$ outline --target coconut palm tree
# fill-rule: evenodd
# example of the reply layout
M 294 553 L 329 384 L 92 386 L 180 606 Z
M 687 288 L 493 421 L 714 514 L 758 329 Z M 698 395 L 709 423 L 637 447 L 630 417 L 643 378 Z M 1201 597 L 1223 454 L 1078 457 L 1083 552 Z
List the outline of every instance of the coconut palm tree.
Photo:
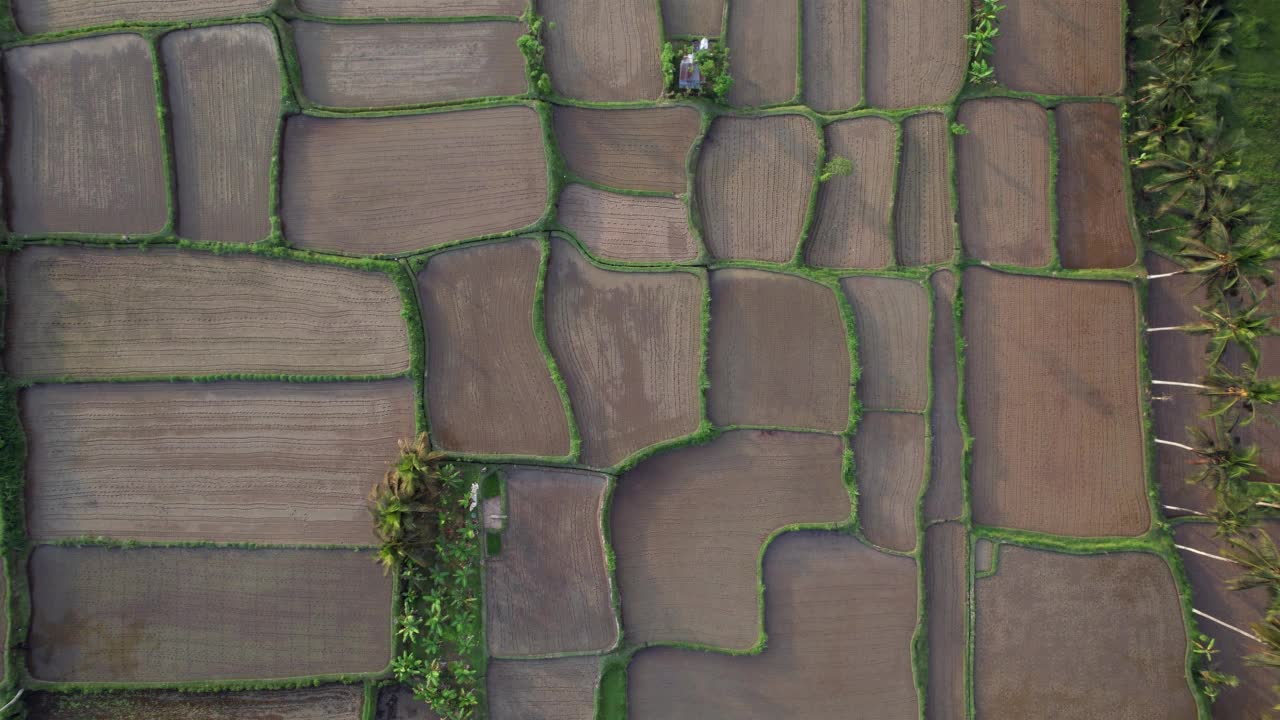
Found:
M 1154 217 L 1162 217 L 1180 209 L 1186 212 L 1200 213 L 1205 211 L 1213 194 L 1222 191 L 1234 192 L 1241 182 L 1239 170 L 1243 141 L 1240 133 L 1226 130 L 1225 124 L 1220 120 L 1211 131 L 1198 137 L 1191 137 L 1191 133 L 1170 139 L 1165 149 L 1150 154 L 1136 164 L 1136 168 L 1152 173 L 1142 188 L 1145 194 L 1165 197 L 1153 210 Z
M 1240 534 L 1227 538 L 1227 546 L 1223 551 L 1224 557 L 1237 563 L 1244 569 L 1244 574 L 1227 583 L 1232 590 L 1246 590 L 1262 587 L 1271 591 L 1270 614 L 1280 613 L 1280 595 L 1276 594 L 1280 587 L 1280 552 L 1267 532 L 1255 529 L 1253 532 Z
M 1198 427 L 1188 428 L 1192 445 L 1156 438 L 1156 443 L 1179 448 L 1196 455 L 1189 463 L 1199 468 L 1187 479 L 1189 483 L 1205 485 L 1215 491 L 1221 506 L 1219 511 L 1229 514 L 1246 512 L 1252 503 L 1248 496 L 1248 483 L 1251 478 L 1266 475 L 1258 461 L 1259 450 L 1258 446 L 1237 447 L 1219 423 L 1215 423 L 1212 433 Z
M 1183 234 L 1178 239 L 1180 247 L 1174 256 L 1184 265 L 1184 270 L 1152 276 L 1148 279 L 1157 279 L 1185 273 L 1200 276 L 1199 287 L 1205 287 L 1214 296 L 1238 295 L 1242 288 L 1256 299 L 1255 281 L 1268 288 L 1275 283 L 1275 273 L 1272 264 L 1280 255 L 1280 247 L 1269 236 L 1269 226 L 1259 225 L 1232 230 L 1220 219 L 1215 217 L 1208 220 L 1206 227 L 1196 235 Z
M 1240 346 L 1249 357 L 1251 365 L 1256 367 L 1260 361 L 1259 341 L 1262 337 L 1275 334 L 1272 325 L 1273 316 L 1261 308 L 1264 297 L 1260 296 L 1250 306 L 1236 310 L 1231 308 L 1201 307 L 1195 308 L 1201 317 L 1200 321 L 1186 325 L 1149 328 L 1147 332 L 1179 331 L 1210 336 L 1207 361 L 1210 366 L 1218 364 L 1228 345 L 1234 343 Z
M 1160 22 L 1135 28 L 1131 33 L 1136 37 L 1151 40 L 1158 49 L 1152 56 L 1156 62 L 1176 56 L 1197 51 L 1202 47 L 1224 47 L 1230 40 L 1231 19 L 1223 18 L 1220 6 L 1210 6 L 1208 0 L 1195 0 L 1181 3 L 1181 7 L 1163 14 L 1163 18 Z
M 1160 61 L 1146 60 L 1134 63 L 1134 72 L 1144 80 L 1135 92 L 1135 102 L 1146 114 L 1165 115 L 1196 105 L 1204 100 L 1223 97 L 1230 93 L 1229 84 L 1216 79 L 1234 67 L 1222 58 L 1222 47 L 1207 47 L 1197 52 L 1178 53 Z
M 1240 374 L 1235 374 L 1218 367 L 1212 367 L 1208 376 L 1199 383 L 1159 380 L 1152 380 L 1153 385 L 1171 386 L 1193 388 L 1212 399 L 1207 417 L 1221 417 L 1237 407 L 1243 411 L 1239 416 L 1236 424 L 1246 425 L 1252 422 L 1261 406 L 1270 406 L 1280 402 L 1280 378 L 1258 378 L 1254 369 L 1246 364 Z

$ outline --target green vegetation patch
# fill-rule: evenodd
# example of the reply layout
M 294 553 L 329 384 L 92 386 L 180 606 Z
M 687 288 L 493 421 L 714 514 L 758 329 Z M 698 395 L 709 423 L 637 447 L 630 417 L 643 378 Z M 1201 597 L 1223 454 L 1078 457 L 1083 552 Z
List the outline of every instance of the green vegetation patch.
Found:
M 722 43 L 705 39 L 692 42 L 674 44 L 670 42 L 664 44 L 660 56 L 667 97 L 702 97 L 724 104 L 734 81 L 729 72 L 729 48 Z

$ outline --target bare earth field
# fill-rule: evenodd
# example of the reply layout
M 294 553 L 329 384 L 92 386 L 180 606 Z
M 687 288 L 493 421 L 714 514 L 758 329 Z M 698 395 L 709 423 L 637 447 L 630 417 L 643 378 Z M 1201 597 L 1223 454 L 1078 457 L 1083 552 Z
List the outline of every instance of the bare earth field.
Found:
M 506 470 L 507 521 L 502 537 L 502 552 L 485 560 L 486 635 L 491 655 L 502 657 L 606 651 L 617 643 L 619 627 L 612 604 L 602 527 L 604 498 L 607 482 L 605 476 L 565 470 L 512 467 Z
M 611 467 L 642 448 L 692 433 L 700 425 L 701 309 L 703 282 L 697 274 L 682 272 L 614 272 L 595 267 L 565 240 L 553 239 L 546 291 L 547 341 L 565 380 L 582 437 L 582 462 L 595 467 Z
M 714 38 L 720 36 L 725 7 L 725 0 L 660 0 L 664 32 L 667 37 L 681 35 L 700 35 Z
M 71 693 L 41 693 L 31 696 L 27 715 L 34 720 L 360 720 L 363 702 L 363 692 L 360 686 L 327 685 L 322 687 L 293 690 L 237 692 L 232 693 L 144 692 L 111 693 L 88 696 Z
M 1204 370 L 1203 360 L 1207 338 L 1174 331 L 1147 334 L 1151 378 L 1156 380 L 1197 382 Z M 1195 456 L 1179 448 L 1163 445 L 1156 445 L 1156 478 L 1159 484 L 1163 504 L 1205 512 L 1215 505 L 1214 493 L 1204 485 L 1185 482 L 1197 470 L 1191 463 Z M 1152 327 L 1175 326 L 1195 321 L 1198 317 L 1192 306 L 1205 304 L 1206 290 L 1197 287 L 1199 281 L 1194 275 L 1180 275 L 1149 282 L 1147 294 L 1147 322 Z M 1154 437 L 1184 443 L 1187 428 L 1200 422 L 1199 418 L 1210 409 L 1208 399 L 1188 388 L 1154 386 L 1152 408 Z M 1179 266 L 1152 253 L 1146 255 L 1146 267 L 1153 275 L 1176 271 Z
M 848 535 L 823 532 L 800 532 L 783 535 L 771 545 L 763 560 L 766 627 L 770 643 L 761 655 L 739 657 L 674 648 L 641 649 L 629 668 L 628 701 L 631 720 L 702 720 L 708 718 L 758 719 L 847 717 L 852 709 L 873 706 L 876 719 L 911 720 L 920 717 L 911 666 L 911 638 L 916 626 L 916 564 L 910 559 L 873 551 Z
M 967 66 L 967 48 L 964 36 L 968 29 L 968 2 L 964 0 L 866 0 L 867 48 L 866 56 L 867 102 L 873 108 L 898 108 L 949 103 L 963 85 Z
M 119 0 L 107 2 L 86 2 L 82 0 L 13 0 L 12 9 L 19 28 L 27 34 L 51 32 L 118 22 L 168 22 L 214 18 L 228 18 L 268 11 L 274 4 L 269 0 Z
M 568 420 L 544 354 L 535 337 L 533 313 L 542 253 L 539 240 L 528 238 L 452 250 L 433 256 L 417 278 L 427 342 L 427 402 L 433 443 L 440 448 L 465 453 L 564 456 L 570 452 Z
M 853 308 L 859 367 L 861 371 L 857 392 L 858 401 L 867 409 L 923 411 L 928 403 L 929 324 L 930 306 L 927 291 L 915 281 L 901 279 L 870 277 L 849 277 L 841 280 L 841 286 Z
M 966 671 L 968 602 L 967 536 L 963 525 L 951 522 L 927 528 L 924 535 L 923 564 L 929 656 L 929 670 L 927 682 L 927 707 L 929 720 L 965 720 L 966 686 Z
M 902 124 L 902 150 L 897 182 L 897 196 L 894 211 L 897 259 L 901 265 L 926 265 L 950 261 L 954 255 L 955 235 L 955 222 L 950 189 L 950 134 L 945 116 L 938 113 L 925 113 L 907 117 Z
M 849 109 L 859 104 L 863 95 L 862 80 L 863 31 L 861 4 L 837 0 L 806 0 L 802 5 L 803 50 L 804 86 L 804 99 L 807 105 L 820 112 L 835 112 Z
M 296 247 L 357 253 L 403 253 L 446 242 L 519 229 L 534 223 L 545 213 L 549 182 L 538 114 L 530 108 L 518 105 L 407 116 L 374 118 L 320 118 L 293 116 L 285 126 L 282 215 L 287 241 Z
M 391 581 L 368 553 L 338 550 L 56 547 L 39 545 L 31 554 L 30 569 L 33 613 L 28 664 L 32 676 L 41 680 L 83 682 L 163 682 L 247 678 L 281 678 L 323 674 L 376 672 L 385 668 L 391 657 Z
M 609 192 L 578 184 L 570 184 L 561 194 L 558 203 L 558 220 L 594 255 L 605 260 L 639 262 L 680 262 L 694 260 L 700 252 L 699 244 L 692 235 L 689 224 L 689 211 L 682 201 L 672 198 L 627 195 Z
M 557 106 L 553 112 L 553 122 L 560 152 L 571 171 L 588 180 L 615 188 L 683 193 L 687 190 L 686 159 L 701 126 L 701 120 L 697 110 L 685 107 L 630 109 L 594 109 Z
M 735 80 L 727 99 L 729 104 L 737 106 L 759 106 L 780 104 L 792 100 L 797 94 L 799 3 L 770 0 L 735 0 L 728 5 L 727 45 L 732 51 L 729 70 Z
M 28 534 L 38 540 L 92 536 L 158 541 L 194 540 L 261 543 L 374 544 L 366 497 L 396 453 L 397 440 L 414 433 L 414 385 L 409 379 L 368 383 L 312 384 L 259 383 L 37 385 L 21 393 L 22 419 L 28 437 L 27 476 Z
M 480 97 L 520 95 L 528 90 L 523 57 L 515 42 L 526 28 L 518 22 L 376 24 L 334 24 L 294 21 L 291 25 L 298 52 L 304 95 L 320 105 L 343 107 L 376 107 L 454 101 Z
M 409 369 L 408 344 L 398 291 L 386 274 L 245 255 L 224 255 L 168 249 L 113 250 L 72 247 L 28 247 L 15 255 L 8 267 L 12 302 L 8 304 L 5 366 L 17 376 L 30 379 L 63 377 L 110 378 L 237 373 L 373 375 L 401 373 Z
M 644 461 L 620 478 L 612 503 L 611 530 L 626 638 L 635 643 L 692 643 L 728 649 L 749 649 L 759 640 L 758 559 L 765 540 L 780 528 L 799 523 L 836 523 L 850 518 L 849 494 L 841 476 L 843 445 L 839 437 L 809 433 L 746 430 L 727 432 L 709 444 L 666 452 Z
M 1268 669 L 1246 664 L 1243 660 L 1244 656 L 1265 651 L 1264 646 L 1250 641 L 1237 633 L 1211 621 L 1197 618 L 1199 629 L 1213 638 L 1220 653 L 1217 657 L 1222 671 L 1239 677 L 1241 681 L 1239 688 L 1225 689 L 1214 705 L 1215 715 L 1224 718 L 1242 718 L 1265 717 L 1275 703 L 1274 694 L 1268 690 L 1274 683 L 1274 676 Z M 1197 609 L 1238 628 L 1246 629 L 1266 615 L 1269 599 L 1267 591 L 1261 587 L 1241 592 L 1228 589 L 1227 583 L 1245 572 L 1240 566 L 1180 549 L 1180 554 L 1191 585 L 1193 604 Z M 1183 524 L 1174 528 L 1175 543 L 1203 552 L 1222 556 L 1221 539 L 1214 537 L 1215 527 L 1211 524 Z M 1277 539 L 1280 525 L 1273 522 L 1263 524 L 1262 529 Z
M 1177 591 L 1169 568 L 1159 556 L 1141 553 L 1071 556 L 1005 545 L 1000 550 L 998 571 L 993 577 L 977 580 L 974 660 L 976 708 L 980 718 L 1037 718 L 1049 707 L 1060 720 L 1092 720 L 1103 717 L 1118 720 L 1189 720 L 1198 716 L 1185 674 L 1186 637 Z
M 199 240 L 252 243 L 270 234 L 271 163 L 280 119 L 282 88 L 276 38 L 269 27 L 257 24 L 192 29 L 164 35 L 160 44 L 171 110 L 177 191 L 177 229 L 180 236 Z
M 806 279 L 774 272 L 743 269 L 722 269 L 710 273 L 712 306 L 709 348 L 709 378 L 708 405 L 710 420 L 718 426 L 755 425 L 792 427 L 839 432 L 847 428 L 849 416 L 850 360 L 845 326 L 833 290 Z
M 655 100 L 663 93 L 663 76 L 658 54 L 662 44 L 659 12 L 653 0 L 614 0 L 608 3 L 584 2 L 580 0 L 539 0 L 538 9 L 547 22 L 545 33 L 546 65 L 555 91 L 565 97 L 594 101 Z
M 953 519 L 960 517 L 964 509 L 964 482 L 962 473 L 964 446 L 964 437 L 958 421 L 958 382 L 954 309 L 953 305 L 957 278 L 949 271 L 940 271 L 933 274 L 930 279 L 934 298 L 934 323 L 931 353 L 933 398 L 930 410 L 930 431 L 932 442 L 930 458 L 931 467 L 924 507 L 925 520 Z
M 1123 133 L 1120 108 L 1108 103 L 1066 103 L 1055 108 L 1059 148 L 1057 191 L 1059 226 L 1059 250 L 1063 265 L 1068 268 L 1125 267 L 1135 262 L 1136 253 L 1128 218 L 1128 202 L 1126 196 L 1126 167 L 1122 144 Z
M 321 16 L 336 17 L 377 17 L 381 18 L 489 16 L 493 15 L 520 16 L 527 4 L 527 0 L 296 0 L 300 11 Z
M 968 255 L 994 263 L 1037 267 L 1047 265 L 1053 258 L 1050 212 L 1050 130 L 1047 112 L 1034 102 L 1003 98 L 972 100 L 960 106 L 957 119 L 970 130 L 956 139 L 957 177 L 961 239 Z
M 140 234 L 161 231 L 167 222 L 167 193 L 152 60 L 147 42 L 140 35 L 114 34 L 44 45 L 15 48 L 4 53 L 8 184 L 10 229 L 19 233 L 71 232 Z
M 1122 91 L 1124 80 L 1125 36 L 1122 0 L 1024 0 L 1009 5 L 999 16 L 1000 33 L 995 40 L 995 53 L 992 63 L 999 83 L 1013 90 L 1062 95 L 1115 95 Z
M 850 160 L 856 170 L 849 175 L 835 177 L 820 185 L 812 230 L 806 242 L 806 262 L 812 265 L 841 268 L 884 268 L 894 263 L 891 225 L 895 175 L 897 129 L 893 123 L 882 118 L 866 117 L 835 122 L 825 127 L 828 157 L 840 156 Z
M 910 413 L 868 412 L 861 416 L 853 442 L 855 473 L 858 491 L 858 514 L 860 526 L 867 539 L 878 546 L 905 552 L 914 551 L 916 544 L 916 510 L 925 478 L 925 463 L 928 450 L 924 415 Z
M 973 558 L 973 573 L 986 573 L 993 570 L 996 562 L 997 547 L 997 543 L 986 539 L 980 538 L 974 541 Z
M 516 661 L 512 660 L 494 660 L 489 663 L 487 678 L 490 720 L 593 720 L 595 713 L 595 697 L 599 674 L 597 657 L 570 657 L 568 658 Z
M 712 255 L 718 258 L 751 259 L 784 263 L 790 261 L 799 243 L 816 171 L 819 138 L 814 123 L 802 115 L 781 115 L 755 118 L 722 117 L 715 120 L 706 134 L 695 180 L 705 242 Z
M 1072 536 L 1137 535 L 1147 530 L 1150 520 L 1144 481 L 1143 436 L 1139 405 L 1135 291 L 1127 283 L 1054 279 L 1004 274 L 979 267 L 964 271 L 967 413 L 974 438 L 972 474 L 974 522 Z

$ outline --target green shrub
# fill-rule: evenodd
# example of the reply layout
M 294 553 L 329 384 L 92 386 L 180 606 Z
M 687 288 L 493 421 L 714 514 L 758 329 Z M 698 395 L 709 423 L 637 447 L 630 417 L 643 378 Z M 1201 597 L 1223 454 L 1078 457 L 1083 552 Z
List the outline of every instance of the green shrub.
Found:
M 552 95 L 552 88 L 550 78 L 545 66 L 545 47 L 543 33 L 546 26 L 544 19 L 538 15 L 530 8 L 520 17 L 528 26 L 526 33 L 520 36 L 516 42 L 525 59 L 527 76 L 531 86 L 540 95 Z
M 733 79 L 729 72 L 729 48 L 717 42 L 711 42 L 708 50 L 697 50 L 697 43 L 686 43 L 676 46 L 669 42 L 664 44 L 660 55 L 666 90 L 665 94 L 669 97 L 704 97 L 720 103 L 724 103 L 733 84 Z M 701 88 L 696 90 L 679 88 L 678 82 L 680 65 L 684 58 L 691 54 L 701 73 L 702 79 Z
M 481 483 L 480 492 L 480 497 L 484 499 L 494 498 L 500 496 L 502 492 L 502 483 L 501 478 L 497 472 L 491 472 L 484 477 Z
M 846 176 L 851 174 L 853 170 L 853 166 L 852 161 L 847 158 L 840 156 L 834 156 L 825 163 L 819 176 L 819 182 L 826 182 L 837 176 Z
M 994 69 L 989 60 L 994 54 L 994 40 L 999 34 L 998 13 L 1006 7 L 997 0 L 981 0 L 980 4 L 974 9 L 972 30 L 965 35 L 970 47 L 970 62 L 968 72 L 969 81 L 975 84 L 991 84 L 995 82 Z
M 486 544 L 487 554 L 491 556 L 495 556 L 500 554 L 502 549 L 502 536 L 500 533 L 491 531 L 486 534 Z

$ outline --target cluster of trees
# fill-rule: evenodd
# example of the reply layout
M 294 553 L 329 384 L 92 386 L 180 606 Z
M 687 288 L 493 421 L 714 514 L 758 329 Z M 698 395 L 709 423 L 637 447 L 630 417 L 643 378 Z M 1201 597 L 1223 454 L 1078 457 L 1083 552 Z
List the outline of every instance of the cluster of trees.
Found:
M 480 703 L 478 661 L 482 657 L 479 591 L 481 582 L 473 484 L 463 473 L 430 450 L 425 433 L 411 443 L 401 441 L 398 462 L 371 492 L 370 506 L 380 544 L 378 558 L 389 571 L 398 572 L 401 582 L 401 604 L 396 613 L 397 632 L 403 651 L 391 664 L 397 680 L 414 690 L 415 697 L 429 704 L 442 719 L 465 720 L 474 717 Z
M 1268 588 L 1272 600 L 1266 616 L 1251 626 L 1264 651 L 1247 658 L 1250 663 L 1280 668 L 1280 553 L 1258 521 L 1278 506 L 1256 481 L 1263 478 L 1258 446 L 1241 443 L 1241 431 L 1254 422 L 1276 422 L 1271 410 L 1280 399 L 1280 379 L 1260 376 L 1263 337 L 1277 334 L 1266 296 L 1275 279 L 1273 264 L 1280 256 L 1280 240 L 1253 203 L 1254 192 L 1241 171 L 1244 137 L 1226 128 L 1221 112 L 1231 90 L 1226 75 L 1232 68 L 1225 55 L 1234 23 L 1218 0 L 1161 0 L 1161 21 L 1133 31 L 1146 56 L 1134 65 L 1138 80 L 1132 104 L 1130 148 L 1144 206 L 1144 228 L 1153 242 L 1182 266 L 1177 272 L 1149 276 L 1153 284 L 1169 277 L 1188 274 L 1198 277 L 1205 301 L 1195 322 L 1175 327 L 1151 328 L 1149 332 L 1181 331 L 1206 337 L 1204 376 L 1192 379 L 1157 379 L 1152 382 L 1172 390 L 1198 392 L 1208 397 L 1208 409 L 1184 442 L 1158 438 L 1156 442 L 1186 450 L 1195 469 L 1188 481 L 1205 485 L 1214 492 L 1215 506 L 1208 512 L 1225 544 L 1224 556 L 1240 565 L 1244 574 L 1232 583 L 1233 589 Z M 1235 685 L 1236 679 L 1215 671 L 1208 662 L 1200 674 L 1208 696 L 1215 697 L 1220 685 Z

